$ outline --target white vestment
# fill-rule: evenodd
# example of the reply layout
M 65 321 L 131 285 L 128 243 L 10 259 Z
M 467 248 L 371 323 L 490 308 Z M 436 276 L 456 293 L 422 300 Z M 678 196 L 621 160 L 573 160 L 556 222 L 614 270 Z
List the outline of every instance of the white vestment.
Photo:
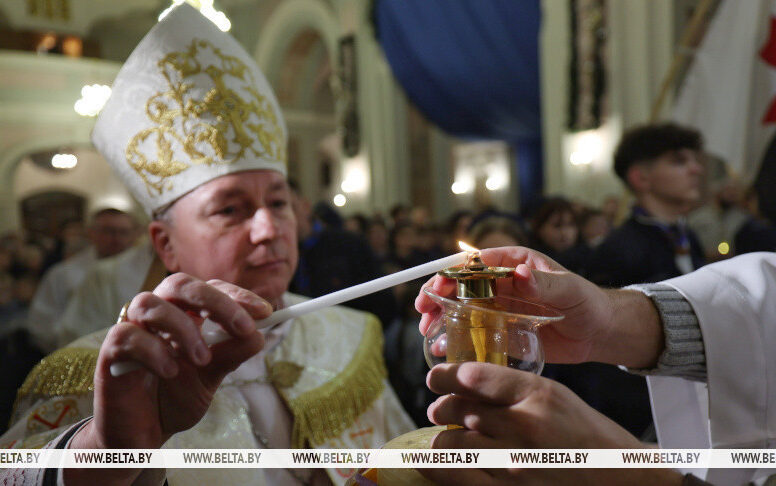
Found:
M 149 240 L 143 242 L 115 256 L 97 261 L 85 276 L 82 283 L 74 292 L 67 306 L 62 313 L 52 339 L 55 345 L 52 350 L 64 346 L 78 338 L 112 325 L 116 320 L 122 306 L 129 301 L 139 292 L 155 254 Z
M 42 278 L 31 304 L 27 322 L 27 327 L 34 342 L 42 351 L 50 352 L 58 348 L 57 337 L 61 324 L 60 320 L 74 291 L 81 285 L 87 273 L 97 260 L 97 256 L 94 247 L 90 246 L 66 260 L 52 266 Z
M 692 273 L 663 282 L 678 290 L 689 302 L 698 318 L 703 338 L 707 367 L 707 385 L 672 377 L 648 377 L 649 386 L 659 443 L 662 448 L 773 448 L 776 444 L 776 253 L 751 253 L 704 267 Z M 773 470 L 729 469 L 710 469 L 706 471 L 691 471 L 715 485 L 737 485 L 773 474 Z

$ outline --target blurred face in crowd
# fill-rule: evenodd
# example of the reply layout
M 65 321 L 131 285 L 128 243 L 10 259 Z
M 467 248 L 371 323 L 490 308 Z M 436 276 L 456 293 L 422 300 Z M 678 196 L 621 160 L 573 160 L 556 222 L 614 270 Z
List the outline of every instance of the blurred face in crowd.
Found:
M 481 249 L 502 247 L 507 246 L 519 246 L 521 243 L 512 236 L 500 231 L 493 231 L 486 234 L 474 242 L 474 246 Z
M 69 221 L 62 229 L 61 236 L 62 240 L 66 243 L 84 239 L 86 235 L 83 223 L 79 221 Z
M 39 246 L 31 244 L 23 245 L 19 253 L 19 258 L 23 266 L 27 269 L 33 272 L 37 272 L 42 268 L 45 257 L 43 250 Z
M 614 196 L 608 196 L 604 201 L 601 208 L 602 213 L 604 214 L 607 220 L 611 223 L 615 221 L 619 212 L 620 206 L 620 201 L 618 197 Z
M 220 279 L 250 290 L 277 306 L 295 271 L 298 256 L 295 217 L 292 209 L 290 189 L 281 173 L 268 170 L 256 170 L 222 176 L 202 185 L 176 201 L 169 210 L 169 216 L 151 223 L 150 229 L 153 242 L 167 268 L 172 272 L 182 271 L 203 280 Z
M 726 209 L 742 204 L 743 200 L 743 192 L 740 186 L 736 181 L 728 180 L 719 189 L 716 196 L 718 204 L 721 208 Z
M 0 270 L 0 307 L 7 305 L 12 301 L 14 296 L 13 294 L 14 290 L 13 281 L 12 277 L 8 274 L 4 273 Z
M 473 217 L 469 215 L 462 215 L 456 222 L 455 228 L 453 230 L 453 236 L 456 240 L 455 243 L 457 249 L 457 240 L 463 239 L 466 235 L 469 227 L 472 223 Z
M 410 222 L 417 227 L 422 227 L 428 225 L 430 222 L 430 216 L 429 212 L 426 208 L 422 207 L 415 207 L 411 209 L 409 216 Z
M 32 300 L 35 294 L 37 287 L 37 279 L 32 275 L 28 274 L 16 279 L 13 284 L 13 295 L 16 300 L 23 305 L 28 305 Z
M 494 231 L 481 236 L 483 237 L 474 242 L 474 246 L 481 249 L 490 248 L 498 248 L 504 246 L 519 246 L 520 242 L 516 240 L 511 236 L 500 231 Z
M 137 236 L 137 228 L 135 222 L 132 217 L 126 214 L 116 213 L 105 213 L 97 215 L 90 229 L 89 236 L 95 248 L 98 258 L 103 258 L 112 256 L 122 252 L 133 245 Z
M 369 243 L 374 252 L 380 255 L 385 254 L 388 250 L 388 240 L 389 236 L 388 231 L 384 224 L 378 223 L 373 223 L 368 227 L 367 238 Z
M 417 240 L 417 234 L 415 228 L 409 225 L 408 225 L 396 230 L 394 237 L 394 248 L 397 255 L 406 255 L 412 252 L 416 248 Z
M 608 220 L 604 214 L 596 214 L 587 218 L 582 229 L 582 237 L 588 245 L 594 247 L 600 244 L 608 235 L 611 229 L 611 227 Z
M 416 236 L 416 246 L 419 250 L 424 251 L 429 251 L 434 250 L 437 246 L 437 233 L 432 227 L 428 226 L 426 227 L 418 228 Z
M 7 249 L 0 247 L 0 274 L 10 269 L 12 265 L 13 261 L 13 256 L 11 251 Z
M 552 249 L 559 252 L 564 251 L 572 247 L 576 243 L 578 236 L 578 228 L 574 214 L 569 211 L 561 211 L 554 213 L 546 220 L 544 224 L 537 229 L 537 235 L 543 243 Z
M 634 167 L 639 172 L 634 181 L 638 190 L 648 193 L 653 197 L 666 203 L 676 205 L 691 205 L 699 201 L 701 196 L 704 169 L 700 153 L 694 150 L 682 149 L 665 153 L 649 164 L 640 164 Z

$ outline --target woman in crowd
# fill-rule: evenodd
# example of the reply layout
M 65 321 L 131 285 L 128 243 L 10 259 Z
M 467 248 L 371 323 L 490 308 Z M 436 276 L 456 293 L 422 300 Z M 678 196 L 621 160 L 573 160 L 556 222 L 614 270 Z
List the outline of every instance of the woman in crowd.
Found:
M 580 242 L 580 230 L 577 217 L 570 202 L 563 198 L 555 197 L 546 200 L 533 215 L 530 223 L 533 248 L 547 255 L 571 271 L 579 273 L 583 270 L 585 261 L 589 254 L 589 250 Z

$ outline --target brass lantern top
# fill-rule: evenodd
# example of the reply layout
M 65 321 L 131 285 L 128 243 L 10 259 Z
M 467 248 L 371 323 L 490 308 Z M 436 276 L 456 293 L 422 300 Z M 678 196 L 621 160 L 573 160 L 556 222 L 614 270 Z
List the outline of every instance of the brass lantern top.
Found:
M 514 273 L 514 268 L 508 267 L 491 267 L 484 264 L 481 259 L 478 251 L 471 255 L 468 262 L 461 266 L 452 267 L 439 271 L 438 274 L 444 277 L 456 280 L 457 284 L 457 298 L 463 300 L 491 300 L 495 295 L 495 280 L 498 278 L 504 278 L 511 277 Z

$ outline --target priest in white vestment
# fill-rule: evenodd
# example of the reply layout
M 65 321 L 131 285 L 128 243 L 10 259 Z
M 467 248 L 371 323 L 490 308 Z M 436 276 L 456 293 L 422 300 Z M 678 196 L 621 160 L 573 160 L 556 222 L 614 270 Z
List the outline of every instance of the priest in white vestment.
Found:
M 91 245 L 67 259 L 52 266 L 43 276 L 31 304 L 27 321 L 27 328 L 36 346 L 42 351 L 47 353 L 53 351 L 63 344 L 60 339 L 62 324 L 61 318 L 73 295 L 84 281 L 87 274 L 98 261 L 122 253 L 133 245 L 138 234 L 136 220 L 129 214 L 114 208 L 105 208 L 93 214 L 88 233 Z M 127 275 L 143 272 L 133 268 Z

